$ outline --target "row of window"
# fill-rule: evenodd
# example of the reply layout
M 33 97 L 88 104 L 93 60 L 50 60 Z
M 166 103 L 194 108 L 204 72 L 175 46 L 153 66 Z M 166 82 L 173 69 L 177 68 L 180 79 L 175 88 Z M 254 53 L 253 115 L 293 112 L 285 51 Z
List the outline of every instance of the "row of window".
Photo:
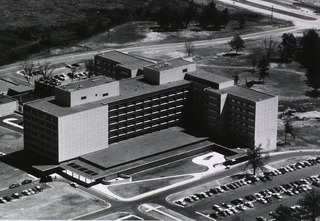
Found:
M 109 135 L 109 144 L 117 142 L 139 136 L 149 133 L 161 130 L 161 129 L 165 129 L 177 125 L 178 121 L 173 121 L 171 122 L 159 124 L 149 128 L 139 128 L 134 131 L 129 131 L 118 134 L 116 134 L 110 137 Z
M 236 100 L 232 98 L 231 101 L 233 103 L 247 107 L 252 108 L 254 108 L 254 105 L 246 103 L 247 102 L 241 102 L 243 101 Z
M 30 113 L 32 116 L 37 117 L 40 119 L 42 119 L 50 122 L 57 123 L 57 119 L 56 117 L 49 114 L 43 112 L 39 110 L 32 108 L 28 107 L 30 106 L 25 106 L 24 109 L 25 113 Z M 27 120 L 28 119 L 28 115 L 26 114 L 24 114 L 24 115 L 27 116 Z

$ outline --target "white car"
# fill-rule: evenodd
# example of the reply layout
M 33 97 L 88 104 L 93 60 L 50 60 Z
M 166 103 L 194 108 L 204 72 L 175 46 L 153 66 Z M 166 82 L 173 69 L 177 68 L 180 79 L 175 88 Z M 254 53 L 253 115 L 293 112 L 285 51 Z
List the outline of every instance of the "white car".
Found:
M 72 182 L 69 184 L 73 187 L 77 188 L 79 185 L 77 183 L 73 182 Z

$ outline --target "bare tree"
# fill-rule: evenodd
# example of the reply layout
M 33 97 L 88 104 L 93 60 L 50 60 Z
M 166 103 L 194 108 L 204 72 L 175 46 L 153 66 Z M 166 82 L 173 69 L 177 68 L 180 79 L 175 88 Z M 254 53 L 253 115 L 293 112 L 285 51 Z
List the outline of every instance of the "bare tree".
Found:
M 253 173 L 255 176 L 257 169 L 263 170 L 264 165 L 265 166 L 269 159 L 269 155 L 267 154 L 263 154 L 261 146 L 261 143 L 260 145 L 248 150 L 247 153 L 248 161 L 245 163 L 244 170 L 248 170 L 246 169 L 251 168 L 253 169 Z
M 31 77 L 33 73 L 35 67 L 34 63 L 30 62 L 29 60 L 25 60 L 25 61 L 20 62 L 20 65 L 23 70 L 23 73 L 26 80 L 29 85 L 30 85 L 31 81 Z
M 46 78 L 51 76 L 53 71 L 54 71 L 56 67 L 49 62 L 45 61 L 45 62 L 41 64 L 39 62 L 38 66 L 40 67 L 41 74 L 44 75 L 42 76 Z
M 185 42 L 185 50 L 189 58 L 191 56 L 195 49 L 195 47 L 193 43 L 191 42 Z
M 270 36 L 270 38 L 268 42 L 266 38 L 264 41 L 264 42 L 266 53 L 266 58 L 268 63 L 270 62 L 270 58 L 276 47 L 277 43 L 272 40 Z

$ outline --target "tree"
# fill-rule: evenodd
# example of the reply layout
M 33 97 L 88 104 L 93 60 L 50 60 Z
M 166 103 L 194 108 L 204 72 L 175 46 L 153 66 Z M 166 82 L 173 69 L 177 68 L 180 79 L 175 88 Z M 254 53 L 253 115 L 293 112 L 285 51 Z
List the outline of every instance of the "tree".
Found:
M 188 57 L 190 57 L 194 51 L 195 49 L 194 44 L 191 42 L 185 42 L 185 50 L 187 54 Z
M 88 71 L 88 77 L 90 77 L 94 75 L 95 73 L 94 61 L 91 59 L 92 60 L 88 60 L 85 62 L 85 66 L 87 73 Z
M 282 36 L 282 41 L 279 46 L 279 50 L 281 55 L 281 58 L 286 61 L 288 61 L 294 58 L 296 53 L 297 47 L 298 47 L 297 40 L 293 34 L 291 33 L 284 33 Z
M 293 129 L 292 122 L 288 119 L 286 119 L 284 123 L 284 127 L 285 139 L 285 143 L 287 143 L 287 135 L 290 134 L 293 138 L 294 140 L 295 138 L 295 134 L 293 133 Z
M 238 84 L 239 80 L 240 80 L 239 75 L 238 73 L 233 75 L 234 83 L 237 84 Z
M 269 43 L 266 38 L 264 41 L 264 42 L 266 53 L 266 57 L 268 64 L 270 61 L 271 56 L 274 51 L 276 46 L 276 42 L 274 42 L 271 38 L 270 36 Z
M 301 206 L 301 209 L 298 210 L 299 215 L 305 219 L 305 218 L 311 220 L 311 221 L 315 221 L 318 216 L 319 218 L 320 214 L 320 192 L 313 189 L 307 192 L 306 192 L 302 199 L 299 200 L 297 204 Z
M 238 35 L 235 35 L 232 40 L 229 41 L 229 44 L 231 48 L 231 50 L 235 50 L 236 52 L 237 55 L 240 50 L 241 52 L 243 48 L 245 48 L 244 42 L 242 38 Z
M 248 170 L 246 169 L 251 168 L 253 169 L 253 173 L 255 176 L 257 169 L 263 170 L 264 165 L 265 166 L 269 159 L 269 155 L 265 154 L 263 154 L 261 146 L 261 143 L 260 145 L 248 150 L 247 153 L 248 161 L 245 163 L 244 170 Z
M 275 221 L 299 221 L 299 220 L 297 216 L 290 208 L 286 206 L 282 206 L 284 205 L 280 204 L 275 211 L 276 213 L 275 217 Z
M 265 76 L 266 78 L 269 74 L 269 63 L 266 57 L 262 57 L 259 61 L 257 66 L 259 75 L 259 81 L 263 80 L 261 81 L 264 83 L 265 81 Z
M 54 71 L 56 67 L 49 62 L 45 61 L 45 62 L 41 64 L 39 62 L 38 66 L 40 67 L 41 74 L 44 75 L 42 76 L 46 78 L 51 76 L 53 71 Z
M 35 67 L 34 63 L 30 62 L 29 60 L 25 60 L 25 61 L 20 62 L 20 65 L 23 70 L 23 73 L 26 80 L 29 85 L 30 85 L 31 77 L 33 73 L 33 71 Z
M 238 18 L 237 25 L 239 29 L 243 29 L 245 25 L 246 21 L 244 17 L 242 16 Z
M 159 26 L 163 28 L 168 28 L 170 25 L 171 19 L 170 21 L 171 14 L 170 12 L 170 8 L 166 6 L 163 6 L 159 11 L 156 16 L 156 20 Z
M 306 69 L 307 84 L 314 89 L 313 93 L 316 97 L 319 95 L 320 83 L 320 38 L 318 34 L 315 30 L 312 29 L 304 33 L 303 36 L 299 40 L 298 46 L 297 59 L 307 70 Z
M 311 70 L 319 70 L 320 68 L 320 61 L 319 63 L 320 57 L 320 38 L 316 30 L 313 29 L 306 32 L 304 32 L 303 36 L 299 39 L 298 56 L 297 55 L 298 60 L 306 69 Z

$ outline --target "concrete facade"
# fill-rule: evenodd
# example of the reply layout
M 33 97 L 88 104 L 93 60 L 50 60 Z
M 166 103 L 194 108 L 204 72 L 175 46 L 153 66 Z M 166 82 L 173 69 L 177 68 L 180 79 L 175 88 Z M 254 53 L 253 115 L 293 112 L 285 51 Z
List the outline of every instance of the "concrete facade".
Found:
M 109 81 L 102 77 L 94 79 L 89 79 L 84 81 L 80 81 L 76 83 L 64 86 L 56 87 L 55 92 L 57 103 L 63 106 L 70 107 L 100 100 L 108 97 L 119 96 L 119 81 Z
M 58 156 L 58 162 L 65 161 L 86 154 L 96 151 L 101 150 L 108 147 L 108 105 L 103 105 L 103 106 L 93 109 L 58 118 L 58 145 L 59 149 Z
M 158 64 L 148 66 L 143 68 L 144 75 L 144 79 L 145 77 L 146 81 L 152 84 L 159 85 L 165 84 L 176 81 L 183 80 L 185 76 L 188 72 L 192 72 L 196 70 L 196 64 L 192 62 L 186 61 L 180 58 L 178 59 L 169 60 L 167 61 L 158 63 Z

